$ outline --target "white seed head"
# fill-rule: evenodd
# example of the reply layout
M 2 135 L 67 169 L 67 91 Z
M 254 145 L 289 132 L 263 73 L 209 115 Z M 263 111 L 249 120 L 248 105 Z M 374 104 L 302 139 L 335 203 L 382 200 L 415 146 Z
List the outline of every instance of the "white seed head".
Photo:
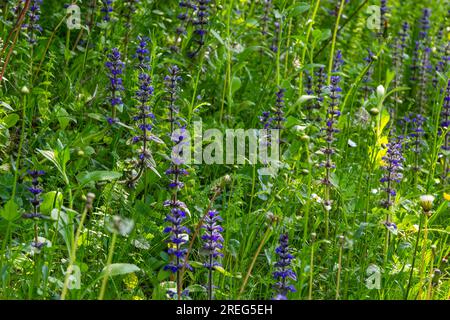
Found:
M 432 209 L 433 205 L 433 200 L 434 202 L 435 197 L 431 195 L 424 195 L 420 196 L 420 204 L 422 208 L 425 212 L 429 212 Z

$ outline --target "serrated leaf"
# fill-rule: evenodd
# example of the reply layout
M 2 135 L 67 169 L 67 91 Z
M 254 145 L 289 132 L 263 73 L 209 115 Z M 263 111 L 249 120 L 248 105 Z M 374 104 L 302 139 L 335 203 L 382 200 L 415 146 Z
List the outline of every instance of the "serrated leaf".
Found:
M 20 216 L 20 214 L 18 210 L 18 206 L 14 201 L 13 199 L 10 199 L 0 211 L 0 216 L 2 216 L 5 220 L 9 221 L 13 221 L 19 218 Z
M 109 276 L 111 276 L 122 275 L 140 271 L 140 268 L 133 264 L 123 263 L 115 263 L 115 264 L 108 265 L 110 266 L 104 268 L 101 273 L 101 276 L 104 276 L 107 272 Z

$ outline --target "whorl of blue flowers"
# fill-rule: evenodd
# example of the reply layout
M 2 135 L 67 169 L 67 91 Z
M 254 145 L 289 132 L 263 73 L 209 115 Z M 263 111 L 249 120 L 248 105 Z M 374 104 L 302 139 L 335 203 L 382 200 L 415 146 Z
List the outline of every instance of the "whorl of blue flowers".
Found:
M 380 0 L 380 30 L 379 35 L 382 36 L 386 34 L 387 18 L 386 14 L 388 13 L 389 9 L 387 5 L 387 0 Z
M 211 0 L 198 0 L 197 13 L 196 11 L 197 18 L 193 21 L 193 25 L 196 27 L 194 33 L 200 37 L 196 40 L 200 46 L 204 46 L 204 36 L 205 36 L 207 32 L 206 27 L 208 23 L 208 17 L 209 15 L 208 10 L 208 6 Z
M 185 203 L 177 199 L 178 190 L 185 186 L 180 180 L 181 176 L 188 174 L 187 170 L 179 167 L 184 163 L 173 158 L 170 167 L 166 172 L 166 175 L 171 177 L 169 185 L 172 195 L 170 200 L 165 201 L 164 206 L 169 207 L 170 211 L 167 215 L 165 221 L 170 223 L 171 225 L 165 228 L 164 233 L 170 233 L 168 254 L 174 257 L 176 260 L 171 262 L 163 268 L 177 274 L 177 291 L 181 292 L 181 288 L 178 288 L 179 284 L 179 271 L 184 267 L 191 268 L 184 259 L 188 249 L 181 247 L 188 242 L 186 235 L 190 232 L 188 228 L 182 225 L 187 216 L 188 211 Z M 174 149 L 178 145 L 183 143 L 186 137 L 184 133 L 186 132 L 185 128 L 180 128 L 177 115 L 179 110 L 176 105 L 178 86 L 179 81 L 181 81 L 180 70 L 176 65 L 169 67 L 169 74 L 165 78 L 165 82 L 167 95 L 166 100 L 168 103 L 171 141 L 174 143 Z
M 40 5 L 42 4 L 43 0 L 32 0 L 28 11 L 28 23 L 22 25 L 22 28 L 27 30 L 27 32 L 28 40 L 30 44 L 34 44 L 37 42 L 36 37 L 36 32 L 40 33 L 43 29 L 42 28 L 39 24 L 40 16 Z M 22 0 L 23 3 L 26 0 Z
M 430 61 L 431 48 L 426 47 L 423 52 L 419 70 L 419 90 L 418 95 L 419 101 L 420 111 L 423 112 L 428 99 L 427 90 L 428 85 L 429 81 L 429 77 L 432 70 L 432 65 Z
M 363 88 L 364 96 L 364 100 L 368 100 L 367 99 L 369 95 L 373 90 L 374 89 L 370 86 L 371 80 L 372 82 L 373 68 L 374 54 L 370 49 L 367 49 L 368 55 L 364 59 L 364 60 L 369 68 L 364 76 L 362 81 L 364 84 Z
M 185 34 L 186 32 L 186 25 L 190 22 L 192 22 L 190 16 L 190 10 L 195 11 L 197 10 L 197 6 L 193 3 L 193 0 L 183 0 L 179 2 L 179 7 L 183 10 L 184 10 L 182 13 L 178 14 L 177 18 L 181 21 L 181 25 L 177 28 L 177 33 L 178 35 Z
M 113 11 L 113 0 L 102 0 L 102 6 L 100 10 L 103 14 L 102 20 L 108 22 L 111 20 L 111 16 L 110 15 Z
M 107 56 L 109 60 L 105 64 L 109 72 L 109 78 L 110 82 L 109 89 L 110 96 L 109 100 L 112 108 L 112 117 L 107 118 L 109 124 L 114 124 L 117 120 L 115 119 L 116 111 L 116 106 L 122 105 L 122 99 L 120 93 L 122 91 L 124 91 L 123 82 L 121 76 L 123 72 L 124 64 L 121 60 L 121 54 L 117 48 L 113 48 L 111 52 Z
M 420 41 L 415 41 L 414 45 L 413 54 L 411 61 L 411 67 L 410 65 L 411 72 L 411 76 L 410 80 L 414 83 L 417 79 L 417 74 L 420 68 L 420 49 L 421 45 Z
M 31 213 L 26 213 L 22 215 L 23 218 L 28 219 L 39 219 L 46 218 L 39 211 L 39 207 L 42 201 L 40 196 L 44 190 L 39 186 L 39 178 L 45 174 L 45 172 L 41 170 L 28 170 L 27 173 L 32 179 L 32 183 L 31 181 L 32 186 L 27 189 L 32 194 L 32 198 L 30 198 L 30 202 L 33 208 Z M 34 240 L 31 244 L 31 246 L 39 249 L 45 244 L 39 242 L 38 239 L 37 228 L 37 224 L 35 228 L 35 233 Z
M 428 35 L 429 30 L 431 26 L 430 25 L 431 9 L 427 8 L 424 8 L 422 12 L 422 16 L 419 21 L 420 22 L 420 26 L 419 39 L 425 41 L 427 41 Z
M 263 15 L 261 18 L 261 32 L 263 36 L 267 35 L 268 34 L 269 22 L 271 20 L 272 0 L 263 0 L 264 9 L 263 10 Z
M 124 19 L 125 17 L 125 26 L 126 28 L 130 28 L 131 26 L 131 20 L 133 15 L 137 10 L 137 4 L 141 1 L 139 0 L 125 0 L 124 2 L 125 10 L 123 10 L 122 15 Z
M 274 122 L 273 128 L 275 129 L 279 129 L 279 130 L 283 129 L 283 122 L 287 121 L 286 120 L 284 116 L 285 100 L 284 99 L 285 91 L 287 91 L 283 88 L 279 88 L 279 89 L 276 93 L 276 101 L 274 111 L 274 116 L 272 120 L 273 124 Z
M 205 231 L 201 238 L 204 242 L 203 247 L 208 256 L 208 261 L 204 263 L 205 268 L 212 269 L 216 266 L 221 266 L 221 264 L 216 260 L 220 257 L 224 257 L 222 252 L 224 239 L 222 235 L 223 229 L 220 224 L 221 221 L 223 221 L 219 214 L 216 210 L 210 210 L 206 216 L 203 223 L 202 227 Z
M 148 48 L 148 44 L 149 40 L 147 37 L 140 36 L 139 35 L 137 39 L 138 41 L 138 48 L 137 46 L 135 57 L 138 59 L 139 63 L 136 68 L 143 70 L 141 71 L 143 72 L 150 69 L 150 65 L 149 64 L 150 58 L 149 54 L 150 52 Z
M 280 29 L 280 23 L 279 21 L 275 21 L 274 24 L 274 33 L 272 41 L 272 44 L 270 48 L 274 53 L 277 53 L 279 48 L 278 47 L 280 35 L 281 30 Z
M 406 122 L 409 122 L 411 126 L 409 135 L 408 135 L 412 140 L 412 146 L 411 150 L 415 153 L 420 153 L 421 151 L 421 147 L 423 143 L 422 138 L 425 132 L 423 128 L 423 126 L 425 123 L 425 117 L 420 114 L 410 114 L 409 116 L 405 116 L 404 118 Z
M 324 67 L 319 67 L 318 71 L 315 74 L 316 78 L 314 90 L 314 93 L 317 98 L 317 102 L 316 102 L 315 107 L 316 111 L 321 109 L 321 104 L 324 100 L 323 93 L 326 75 Z
M 144 37 L 138 36 L 138 45 L 135 56 L 137 58 L 138 62 L 137 68 L 139 72 L 138 78 L 139 82 L 138 88 L 135 94 L 135 99 L 138 103 L 136 107 L 138 113 L 132 118 L 137 124 L 139 134 L 133 137 L 132 141 L 135 143 L 142 142 L 142 148 L 139 154 L 139 167 L 152 167 L 152 157 L 147 145 L 149 141 L 161 142 L 160 140 L 150 133 L 153 129 L 151 121 L 155 117 L 151 111 L 150 100 L 153 94 L 154 90 L 153 86 L 151 84 L 151 77 L 146 71 L 150 69 L 149 60 L 148 39 Z
M 407 44 L 409 25 L 407 22 L 404 22 L 400 31 L 394 41 L 393 54 L 393 63 L 395 68 L 394 87 L 400 86 L 403 80 L 403 65 L 404 61 L 405 49 L 407 48 Z M 397 91 L 394 95 L 395 100 L 399 101 L 399 95 Z
M 306 82 L 305 91 L 306 95 L 314 95 L 313 84 L 313 78 L 309 72 L 307 71 L 305 71 L 306 78 Z M 311 120 L 311 112 L 314 108 L 314 105 L 312 101 L 307 101 L 305 108 L 307 112 L 309 120 L 310 118 Z
M 43 190 L 39 185 L 39 178 L 45 174 L 45 172 L 41 170 L 29 170 L 27 171 L 28 175 L 32 178 L 32 186 L 28 188 L 28 190 L 33 196 L 34 197 L 30 198 L 30 202 L 33 208 L 33 212 L 24 214 L 23 215 L 22 217 L 27 219 L 34 218 L 41 218 L 43 217 L 41 213 L 39 213 L 39 207 L 42 201 L 40 198 L 40 194 L 44 191 Z
M 275 251 L 277 255 L 277 260 L 275 264 L 274 264 L 276 271 L 273 272 L 273 278 L 277 281 L 274 286 L 275 292 L 274 300 L 287 300 L 287 294 L 290 292 L 297 292 L 294 286 L 290 284 L 290 280 L 296 281 L 297 279 L 296 273 L 291 269 L 291 263 L 294 258 L 290 251 L 288 243 L 288 234 L 281 234 L 279 240 L 279 245 Z
M 341 50 L 337 50 L 335 56 L 333 60 L 333 68 L 332 72 L 339 72 L 341 68 L 344 63 L 343 57 L 342 56 L 342 52 Z
M 262 137 L 264 140 L 263 144 L 271 145 L 272 137 L 270 129 L 283 130 L 283 124 L 286 120 L 284 116 L 285 101 L 284 98 L 285 89 L 280 87 L 276 93 L 275 92 L 276 98 L 275 105 L 272 111 L 264 111 L 261 116 L 259 116 L 260 123 L 262 124 L 264 129 L 268 130 L 265 136 L 266 137 Z
M 320 164 L 327 169 L 327 176 L 322 180 L 323 184 L 328 185 L 332 184 L 329 178 L 329 169 L 335 168 L 335 165 L 331 159 L 331 155 L 335 154 L 335 150 L 332 144 L 335 139 L 335 134 L 339 132 L 339 131 L 335 126 L 341 113 L 337 108 L 339 104 L 339 100 L 341 96 L 340 93 L 342 90 L 339 85 L 340 80 L 340 76 L 331 76 L 330 95 L 330 100 L 328 110 L 327 109 L 326 125 L 324 129 L 325 133 L 325 140 L 327 144 L 326 147 L 322 148 L 322 152 L 326 155 L 326 160 Z
M 394 201 L 392 200 L 396 195 L 395 183 L 400 183 L 403 177 L 402 171 L 404 158 L 402 152 L 402 143 L 401 139 L 396 139 L 387 144 L 387 151 L 386 155 L 382 157 L 383 163 L 381 169 L 385 171 L 384 175 L 379 181 L 385 185 L 383 188 L 386 194 L 386 199 L 381 200 L 381 204 L 384 208 L 389 209 L 393 205 Z

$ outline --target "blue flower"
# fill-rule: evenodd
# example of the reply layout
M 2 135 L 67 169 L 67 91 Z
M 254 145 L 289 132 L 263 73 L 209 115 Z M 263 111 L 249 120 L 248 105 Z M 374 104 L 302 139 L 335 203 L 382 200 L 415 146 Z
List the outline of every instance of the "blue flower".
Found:
M 331 157 L 335 152 L 333 145 L 335 138 L 335 134 L 340 131 L 334 126 L 338 123 L 337 122 L 340 115 L 340 112 L 338 108 L 340 96 L 341 89 L 339 86 L 340 80 L 340 76 L 331 76 L 331 83 L 329 88 L 330 92 L 330 100 L 325 121 L 325 128 L 321 129 L 325 132 L 325 136 L 326 146 L 320 150 L 325 154 L 326 158 L 321 164 L 322 167 L 326 168 L 326 175 L 324 179 L 322 179 L 322 183 L 327 186 L 331 186 L 330 175 L 330 169 L 334 169 L 335 165 L 331 158 Z M 325 199 L 324 204 L 326 206 L 331 206 L 329 199 Z
M 402 154 L 402 139 L 397 139 L 387 144 L 387 151 L 386 155 L 382 157 L 383 163 L 381 169 L 385 171 L 385 173 L 380 180 L 380 184 L 381 183 L 385 184 L 384 190 L 386 194 L 386 199 L 381 200 L 381 205 L 388 210 L 394 203 L 392 198 L 396 196 L 395 183 L 400 183 L 404 175 L 401 172 L 403 164 L 404 158 Z
M 40 5 L 42 4 L 43 0 L 32 0 L 28 11 L 28 23 L 22 25 L 22 28 L 27 30 L 28 40 L 30 44 L 35 44 L 37 41 L 35 36 L 35 32 L 42 32 L 43 28 L 39 25 L 40 15 Z M 23 3 L 26 0 L 22 0 Z
M 101 11 L 104 15 L 102 19 L 104 19 L 102 20 L 108 22 L 111 20 L 111 16 L 110 15 L 113 11 L 113 6 L 112 8 L 113 3 L 113 0 L 102 0 L 102 5 Z
M 363 78 L 362 82 L 364 83 L 363 89 L 364 93 L 364 99 L 367 100 L 369 95 L 373 90 L 370 86 L 370 82 L 372 81 L 373 70 L 373 66 L 372 64 L 374 60 L 374 53 L 369 49 L 367 49 L 368 55 L 364 59 L 364 60 L 367 64 L 369 67 L 366 73 Z
M 39 185 L 39 179 L 46 173 L 41 170 L 28 170 L 27 173 L 32 179 L 32 183 L 31 181 L 32 186 L 28 188 L 28 189 L 32 196 L 29 200 L 32 206 L 32 212 L 23 214 L 22 217 L 25 219 L 32 219 L 36 220 L 46 218 L 44 215 L 39 212 L 39 207 L 42 201 L 39 195 L 44 191 Z M 44 244 L 39 242 L 38 233 L 38 228 L 37 221 L 34 221 L 35 225 L 34 240 L 31 244 L 31 246 L 36 248 L 41 249 Z
M 288 234 L 285 233 L 280 235 L 279 241 L 279 245 L 275 251 L 278 257 L 276 263 L 274 264 L 276 271 L 273 272 L 273 278 L 277 281 L 274 286 L 275 292 L 276 290 L 275 300 L 287 300 L 287 294 L 290 292 L 294 292 L 296 291 L 294 286 L 289 284 L 290 280 L 296 281 L 297 279 L 296 273 L 290 268 L 291 263 L 294 258 L 290 251 L 288 243 Z
M 430 28 L 430 23 L 431 9 L 427 8 L 424 8 L 422 12 L 422 16 L 419 21 L 420 23 L 420 27 L 419 38 L 422 40 L 427 40 L 428 36 L 428 32 Z
M 152 80 L 150 76 L 147 72 L 150 68 L 149 61 L 150 61 L 148 45 L 148 38 L 138 36 L 138 45 L 134 56 L 138 62 L 136 68 L 139 73 L 138 76 L 138 87 L 135 93 L 134 99 L 137 101 L 136 108 L 137 111 L 133 118 L 136 123 L 135 125 L 137 133 L 132 139 L 133 144 L 142 143 L 138 157 L 137 165 L 139 168 L 139 172 L 129 180 L 129 186 L 133 186 L 135 182 L 139 179 L 145 168 L 150 168 L 154 167 L 154 161 L 148 145 L 149 141 L 154 141 L 160 144 L 161 140 L 151 133 L 153 128 L 152 121 L 154 119 L 154 115 L 151 110 L 150 101 L 153 95 L 154 89 L 152 85 Z
M 150 52 L 148 48 L 149 37 L 138 36 L 137 41 L 138 39 L 138 47 L 136 51 L 135 57 L 138 59 L 139 63 L 137 67 L 143 71 L 151 69 L 150 68 L 149 62 L 150 60 L 150 55 L 149 57 Z
M 276 21 L 274 23 L 274 35 L 272 40 L 272 44 L 270 48 L 274 53 L 277 53 L 278 51 L 278 46 L 281 29 L 280 31 L 280 22 Z
M 344 63 L 341 50 L 337 50 L 337 51 L 333 60 L 333 68 L 332 72 L 339 72 L 341 68 Z
M 224 239 L 221 234 L 223 232 L 223 228 L 220 226 L 220 222 L 223 221 L 219 214 L 216 210 L 210 210 L 206 216 L 203 223 L 202 227 L 205 231 L 201 238 L 204 241 L 203 248 L 207 253 L 208 257 L 208 262 L 204 262 L 204 266 L 209 269 L 212 269 L 216 266 L 220 266 L 220 262 L 216 261 L 218 257 L 223 257 L 222 251 Z
M 112 124 L 116 122 L 115 116 L 116 114 L 116 106 L 123 104 L 122 99 L 119 93 L 124 90 L 123 82 L 121 76 L 123 72 L 124 64 L 121 60 L 121 54 L 117 48 L 113 48 L 111 52 L 107 56 L 109 60 L 105 64 L 105 65 L 109 71 L 109 78 L 110 82 L 109 86 L 110 96 L 109 100 L 112 108 L 112 117 L 108 119 L 108 123 Z
M 182 246 L 188 242 L 187 238 L 190 231 L 183 223 L 189 212 L 184 202 L 178 200 L 178 190 L 184 187 L 184 183 L 179 179 L 184 175 L 188 174 L 187 170 L 181 167 L 184 161 L 177 161 L 172 155 L 172 160 L 166 174 L 170 179 L 168 187 L 171 194 L 171 199 L 164 202 L 164 206 L 170 208 L 170 212 L 167 215 L 165 221 L 171 224 L 163 230 L 170 235 L 168 242 L 169 244 L 168 254 L 174 258 L 164 269 L 176 273 L 177 283 L 177 293 L 181 295 L 182 289 L 180 285 L 180 271 L 184 268 L 192 269 L 185 259 L 187 250 Z M 179 125 L 182 120 L 178 115 L 179 111 L 177 104 L 177 95 L 179 88 L 179 83 L 182 79 L 180 75 L 180 71 L 178 67 L 174 65 L 169 67 L 169 73 L 164 79 L 166 90 L 166 95 L 165 99 L 168 103 L 170 130 L 170 135 L 174 151 L 181 144 L 185 143 L 186 135 L 186 128 Z

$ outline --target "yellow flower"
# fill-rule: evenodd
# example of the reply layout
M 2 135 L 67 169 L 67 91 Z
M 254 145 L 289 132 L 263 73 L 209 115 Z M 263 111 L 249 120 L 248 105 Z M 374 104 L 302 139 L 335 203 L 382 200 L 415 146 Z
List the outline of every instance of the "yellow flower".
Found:
M 137 287 L 138 283 L 138 279 L 135 273 L 130 273 L 124 277 L 123 281 L 125 285 L 128 290 L 132 290 Z
M 443 196 L 445 200 L 450 201 L 450 194 L 448 194 L 444 192 Z
M 134 296 L 133 295 L 132 300 L 144 300 L 142 297 L 138 296 Z

